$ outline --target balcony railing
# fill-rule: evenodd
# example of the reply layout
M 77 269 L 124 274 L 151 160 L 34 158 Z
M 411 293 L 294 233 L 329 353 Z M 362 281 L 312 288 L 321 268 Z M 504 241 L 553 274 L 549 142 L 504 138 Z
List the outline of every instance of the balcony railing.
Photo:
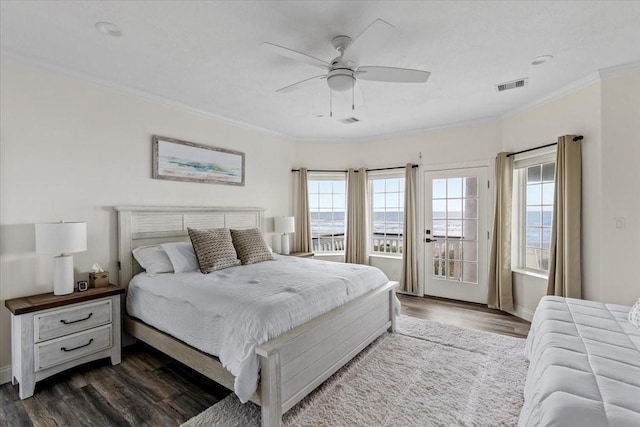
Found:
M 394 234 L 374 233 L 372 241 L 372 252 L 380 254 L 402 254 L 403 238 L 401 234 Z M 326 234 L 314 236 L 312 242 L 313 251 L 317 253 L 321 253 L 344 252 L 346 246 L 344 233 Z
M 312 237 L 312 243 L 313 251 L 316 253 L 344 252 L 345 248 L 345 237 L 343 232 L 338 234 L 325 234 Z

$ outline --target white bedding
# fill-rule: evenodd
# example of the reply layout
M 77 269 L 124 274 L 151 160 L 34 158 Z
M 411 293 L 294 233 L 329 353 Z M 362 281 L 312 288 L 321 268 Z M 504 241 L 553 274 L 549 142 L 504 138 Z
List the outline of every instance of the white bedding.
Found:
M 524 392 L 525 400 L 518 426 L 640 426 L 640 330 L 626 320 L 630 307 L 581 300 L 547 296 L 542 299 L 535 313 L 527 341 L 527 355 L 530 361 Z
M 206 353 L 218 356 L 223 366 L 235 376 L 234 390 L 242 402 L 248 401 L 257 388 L 259 365 L 255 350 L 257 346 L 388 282 L 388 278 L 377 268 L 362 265 L 339 263 L 293 257 L 276 256 L 276 260 L 229 268 L 207 274 L 198 271 L 176 274 L 163 274 L 153 277 L 138 273 L 130 282 L 127 297 L 127 313 L 163 331 Z

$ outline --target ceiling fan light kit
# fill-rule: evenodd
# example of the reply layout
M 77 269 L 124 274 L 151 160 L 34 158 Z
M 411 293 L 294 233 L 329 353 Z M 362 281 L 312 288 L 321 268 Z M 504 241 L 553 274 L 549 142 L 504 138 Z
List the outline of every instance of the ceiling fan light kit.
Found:
M 352 110 L 355 110 L 354 96 L 353 92 L 358 79 L 380 82 L 403 83 L 425 83 L 431 74 L 427 71 L 383 66 L 360 66 L 355 61 L 360 57 L 359 53 L 369 47 L 376 47 L 389 36 L 395 27 L 382 19 L 377 19 L 354 39 L 345 35 L 340 35 L 333 38 L 330 42 L 340 55 L 333 59 L 330 63 L 298 51 L 271 43 L 265 42 L 260 45 L 283 57 L 306 63 L 313 66 L 324 69 L 326 73 L 297 82 L 277 90 L 278 93 L 286 93 L 297 90 L 314 83 L 318 80 L 326 79 L 330 92 L 337 91 L 337 92 L 352 91 Z M 332 97 L 330 97 L 330 117 L 333 117 Z

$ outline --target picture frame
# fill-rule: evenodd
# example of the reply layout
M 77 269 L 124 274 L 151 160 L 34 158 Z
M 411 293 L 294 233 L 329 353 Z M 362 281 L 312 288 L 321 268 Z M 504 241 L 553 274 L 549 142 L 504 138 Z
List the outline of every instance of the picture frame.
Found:
M 245 185 L 245 153 L 233 150 L 185 141 L 177 139 L 153 135 L 152 140 L 152 151 L 153 165 L 152 178 L 157 179 L 243 186 Z

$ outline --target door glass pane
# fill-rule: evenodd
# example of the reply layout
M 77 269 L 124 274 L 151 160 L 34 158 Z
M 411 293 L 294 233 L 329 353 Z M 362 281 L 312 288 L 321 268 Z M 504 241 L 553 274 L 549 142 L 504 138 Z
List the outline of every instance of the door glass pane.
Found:
M 442 261 L 438 260 L 434 260 L 434 276 L 441 278 L 445 278 L 445 262 L 443 259 Z
M 470 199 L 464 199 L 464 218 L 467 219 L 474 219 L 478 217 L 478 199 L 472 198 Z
M 462 178 L 448 178 L 447 181 L 447 191 L 448 189 L 447 198 L 457 198 L 462 197 Z
M 457 261 L 447 261 L 447 278 L 450 280 L 457 281 L 457 282 L 461 281 L 462 276 L 461 271 L 461 262 Z
M 436 199 L 441 198 L 446 198 L 446 179 L 434 179 L 433 182 L 432 198 Z
M 463 265 L 463 281 L 469 283 L 478 284 L 478 267 L 477 263 L 469 263 L 465 262 Z
M 464 223 L 463 235 L 465 240 L 477 240 L 477 220 L 465 220 Z
M 433 204 L 432 214 L 434 219 L 437 218 L 446 218 L 447 207 L 447 203 L 446 200 L 433 200 L 432 204 Z
M 447 217 L 450 219 L 458 219 L 462 218 L 462 199 L 447 199 Z
M 437 242 L 432 244 L 433 246 L 433 255 L 434 259 L 437 259 L 444 258 L 445 252 L 444 254 L 444 249 L 445 243 L 444 243 Z
M 447 223 L 447 237 L 450 238 L 459 238 L 461 237 L 462 221 L 460 220 L 448 220 Z
M 463 241 L 463 261 L 478 261 L 478 241 Z
M 462 249 L 461 242 L 459 241 L 453 241 L 453 242 L 449 240 L 447 243 L 447 258 L 453 260 L 461 260 L 462 258 Z
M 476 177 L 468 177 L 464 179 L 464 197 L 477 197 L 478 193 L 478 178 Z
M 434 220 L 433 222 L 433 226 L 432 235 L 435 237 L 442 237 L 446 236 L 446 220 Z

